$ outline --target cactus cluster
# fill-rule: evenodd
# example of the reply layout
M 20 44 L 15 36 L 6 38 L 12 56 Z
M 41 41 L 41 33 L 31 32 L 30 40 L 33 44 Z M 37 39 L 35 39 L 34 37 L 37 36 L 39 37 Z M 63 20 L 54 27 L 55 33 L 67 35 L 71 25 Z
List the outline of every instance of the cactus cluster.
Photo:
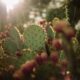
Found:
M 21 32 L 15 27 L 11 27 L 11 28 L 7 30 L 8 34 L 8 36 L 6 32 L 7 31 L 1 32 L 0 45 L 0 53 L 1 51 L 0 58 L 0 68 L 3 72 L 3 70 L 7 72 L 6 75 L 6 77 L 8 73 L 8 79 L 11 80 L 11 78 L 14 80 L 65 80 L 65 79 L 67 75 L 69 79 L 74 79 L 75 75 L 77 75 L 77 66 L 78 66 L 76 53 L 78 49 L 74 48 L 78 45 L 78 41 L 76 38 L 76 33 L 75 29 L 72 28 L 69 23 L 64 20 L 60 20 L 53 22 L 52 25 L 47 23 L 47 25 L 45 24 L 40 26 L 36 25 L 31 25 L 26 28 L 25 28 L 23 33 L 19 33 Z M 77 42 L 77 43 L 75 46 L 75 42 Z M 76 76 L 77 80 L 79 79 Z M 5 34 L 7 35 L 2 35 Z M 44 23 L 43 21 L 42 23 Z M 44 31 L 43 29 L 44 27 Z M 47 35 L 47 39 L 46 37 Z M 75 67 L 75 71 L 74 69 Z

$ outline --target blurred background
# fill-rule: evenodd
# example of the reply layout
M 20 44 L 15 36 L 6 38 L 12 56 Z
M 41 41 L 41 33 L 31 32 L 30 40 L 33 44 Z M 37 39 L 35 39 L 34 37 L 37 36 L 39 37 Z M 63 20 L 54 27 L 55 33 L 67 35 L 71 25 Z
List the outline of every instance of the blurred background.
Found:
M 35 1 L 31 0 L 13 0 L 15 1 L 7 0 L 0 0 L 0 21 L 1 25 L 0 23 L 1 26 L 7 23 L 10 23 L 14 25 L 21 25 L 25 24 L 29 22 L 29 23 L 39 21 L 41 19 L 47 19 L 47 21 L 51 21 L 54 17 L 59 17 L 57 18 L 63 19 L 67 18 L 71 23 L 73 25 L 75 25 L 78 21 L 80 18 L 80 1 L 78 0 L 33 0 Z

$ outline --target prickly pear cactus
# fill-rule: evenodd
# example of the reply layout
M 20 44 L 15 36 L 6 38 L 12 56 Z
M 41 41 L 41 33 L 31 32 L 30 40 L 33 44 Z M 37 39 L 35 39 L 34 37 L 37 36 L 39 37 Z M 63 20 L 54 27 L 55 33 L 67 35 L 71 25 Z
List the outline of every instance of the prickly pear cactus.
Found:
M 3 48 L 9 53 L 15 53 L 17 49 L 21 49 L 22 45 L 21 47 L 20 37 L 18 32 L 15 27 L 14 27 L 10 29 L 9 32 L 9 37 L 5 39 L 4 43 L 3 44 Z
M 25 29 L 24 34 L 25 42 L 26 46 L 32 50 L 33 51 L 39 50 L 43 48 L 44 48 L 45 42 L 45 37 L 46 35 L 43 29 L 40 27 L 36 25 L 33 25 L 29 26 L 29 27 Z
M 25 48 L 28 49 L 30 49 L 24 52 L 22 52 L 23 54 L 17 61 L 16 67 L 17 66 L 18 67 L 22 64 L 28 60 L 31 60 L 34 56 L 35 58 L 36 52 L 36 51 L 42 49 L 42 50 L 45 49 L 45 38 L 46 34 L 43 29 L 39 26 L 35 25 L 31 25 L 25 29 L 23 35 L 25 40 L 24 45 L 25 43 Z
M 9 30 L 9 37 L 5 39 L 4 43 L 3 44 L 4 51 L 5 49 L 8 53 L 9 51 L 9 56 L 10 54 L 16 57 L 18 59 L 15 59 L 13 63 L 16 67 L 20 67 L 20 65 L 24 63 L 26 60 L 30 60 L 31 59 L 36 55 L 36 51 L 42 49 L 42 50 L 45 49 L 45 38 L 46 34 L 43 29 L 39 26 L 35 25 L 32 25 L 30 26 L 24 30 L 23 36 L 24 38 L 24 46 L 26 47 L 23 47 L 21 42 L 20 39 L 20 35 L 17 29 L 14 27 Z M 20 50 L 20 53 L 16 54 L 17 49 L 18 50 Z M 27 50 L 25 51 L 23 50 L 25 49 Z M 31 49 L 29 50 L 26 49 Z

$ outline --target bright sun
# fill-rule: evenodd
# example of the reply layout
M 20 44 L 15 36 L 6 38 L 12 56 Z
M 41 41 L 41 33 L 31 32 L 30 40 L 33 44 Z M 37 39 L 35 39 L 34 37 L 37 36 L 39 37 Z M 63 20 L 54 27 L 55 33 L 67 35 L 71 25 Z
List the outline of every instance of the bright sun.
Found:
M 15 6 L 17 4 L 21 1 L 19 0 L 2 0 L 2 2 L 6 5 L 8 13 L 9 11 L 9 10 L 13 9 Z

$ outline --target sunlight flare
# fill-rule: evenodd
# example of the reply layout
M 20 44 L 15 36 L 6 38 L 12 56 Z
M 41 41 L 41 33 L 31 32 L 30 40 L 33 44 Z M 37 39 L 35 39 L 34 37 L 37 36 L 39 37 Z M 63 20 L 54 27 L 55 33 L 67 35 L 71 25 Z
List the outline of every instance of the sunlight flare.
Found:
M 16 6 L 14 5 L 16 5 L 21 1 L 19 0 L 2 0 L 2 2 L 6 5 L 7 9 L 8 12 Z

